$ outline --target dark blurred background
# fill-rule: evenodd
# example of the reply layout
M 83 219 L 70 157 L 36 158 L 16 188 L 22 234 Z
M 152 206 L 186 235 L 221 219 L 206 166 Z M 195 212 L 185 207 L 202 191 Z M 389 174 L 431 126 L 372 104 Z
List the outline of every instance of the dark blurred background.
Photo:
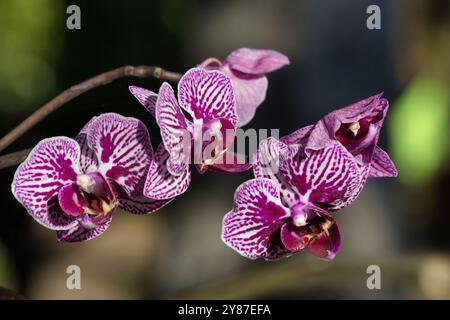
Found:
M 450 74 L 450 2 L 434 0 L 369 1 L 363 0 L 322 1 L 224 1 L 177 0 L 153 1 L 115 1 L 1 0 L 0 5 L 0 135 L 4 135 L 33 111 L 66 88 L 99 73 L 124 65 L 155 65 L 181 73 L 208 57 L 225 58 L 228 53 L 240 47 L 271 48 L 287 54 L 292 65 L 269 75 L 267 98 L 248 127 L 261 128 L 279 128 L 282 136 L 315 121 L 328 112 L 382 91 L 392 104 L 379 142 L 391 155 L 399 170 L 398 179 L 370 180 L 356 202 L 336 215 L 342 233 L 342 250 L 333 262 L 325 263 L 305 252 L 276 263 L 246 260 L 223 244 L 220 239 L 222 216 L 232 208 L 234 188 L 253 175 L 194 174 L 190 189 L 166 207 L 148 218 L 118 213 L 109 230 L 97 239 L 82 244 L 60 244 L 53 233 L 34 222 L 9 191 L 16 167 L 0 170 L 0 286 L 10 288 L 28 298 L 47 299 L 91 298 L 95 299 L 164 298 L 425 298 L 450 299 L 450 170 L 449 166 Z M 4 153 L 31 147 L 43 138 L 57 135 L 74 136 L 92 116 L 105 112 L 115 112 L 139 118 L 148 125 L 154 147 L 161 141 L 154 121 L 126 89 L 131 83 L 157 91 L 162 82 L 152 79 L 125 78 L 83 94 L 47 118 L 8 148 Z M 66 267 L 73 264 L 81 266 L 82 290 L 66 289 Z M 81 7 L 81 30 L 67 30 L 66 9 L 71 3 Z M 382 290 L 368 290 L 366 267 L 377 264 L 381 268 Z M 381 7 L 381 30 L 368 30 L 366 8 L 373 3 Z

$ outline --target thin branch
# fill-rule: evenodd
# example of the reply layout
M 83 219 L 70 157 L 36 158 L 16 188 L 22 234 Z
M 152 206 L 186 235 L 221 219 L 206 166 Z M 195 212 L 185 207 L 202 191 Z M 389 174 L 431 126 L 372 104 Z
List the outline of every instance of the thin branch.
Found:
M 124 66 L 119 68 L 100 74 L 78 84 L 67 89 L 54 98 L 37 110 L 11 131 L 2 138 L 0 140 L 0 152 L 2 151 L 25 133 L 35 125 L 46 117 L 51 113 L 55 111 L 65 104 L 81 94 L 100 86 L 105 85 L 117 79 L 125 77 L 137 77 L 141 78 L 152 77 L 158 79 L 174 82 L 178 82 L 182 75 L 181 74 L 165 70 L 159 67 L 147 66 Z
M 2 169 L 16 165 L 24 161 L 32 149 L 25 149 L 23 150 L 4 155 L 0 156 L 0 169 Z

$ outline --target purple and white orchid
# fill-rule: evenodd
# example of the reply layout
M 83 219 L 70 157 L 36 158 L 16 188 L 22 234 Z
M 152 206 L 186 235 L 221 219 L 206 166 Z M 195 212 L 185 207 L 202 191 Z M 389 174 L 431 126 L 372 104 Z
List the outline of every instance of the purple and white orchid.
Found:
M 268 81 L 265 75 L 269 73 L 277 70 L 289 64 L 289 60 L 285 55 L 273 50 L 261 49 L 241 48 L 229 54 L 227 58 L 223 62 L 215 58 L 209 58 L 202 62 L 199 66 L 212 70 L 219 70 L 223 72 L 231 78 L 233 84 L 236 101 L 236 107 L 238 118 L 238 126 L 241 127 L 251 121 L 255 114 L 257 108 L 265 99 L 266 93 L 268 86 Z
M 190 173 L 189 164 L 193 161 L 202 174 L 205 170 L 227 172 L 241 172 L 249 169 L 251 164 L 240 162 L 235 154 L 227 151 L 234 141 L 238 118 L 236 112 L 236 103 L 230 78 L 218 71 L 208 71 L 202 68 L 193 68 L 184 74 L 178 85 L 178 100 L 170 84 L 163 83 L 157 95 L 148 90 L 137 87 L 129 87 L 132 93 L 150 113 L 154 115 L 160 128 L 163 143 L 158 148 L 155 159 L 155 165 L 150 166 L 144 191 L 144 195 L 154 199 L 167 199 L 183 193 L 190 184 Z
M 345 207 L 354 201 L 361 191 L 368 177 L 394 176 L 398 173 L 386 153 L 377 147 L 378 136 L 388 108 L 388 101 L 377 95 L 331 113 L 320 120 L 317 124 L 300 129 L 280 141 L 270 138 L 262 142 L 254 159 L 253 170 L 256 178 L 241 185 L 235 193 L 233 210 L 226 215 L 223 222 L 222 238 L 225 243 L 244 256 L 251 259 L 262 258 L 269 260 L 276 260 L 288 256 L 305 248 L 323 260 L 332 260 L 340 249 L 340 236 L 338 226 L 329 213 Z
M 134 214 L 146 214 L 154 212 L 167 204 L 170 200 L 157 200 L 145 198 L 143 192 L 145 180 L 149 166 L 155 161 L 147 129 L 138 119 L 126 118 L 114 113 L 108 113 L 94 118 L 84 127 L 76 138 L 56 137 L 43 140 L 33 149 L 28 157 L 17 169 L 12 185 L 13 194 L 35 220 L 49 229 L 56 230 L 58 240 L 65 242 L 87 241 L 101 234 L 109 227 L 114 213 L 119 208 Z
M 320 150 L 338 141 L 353 155 L 360 166 L 368 169 L 368 178 L 383 177 L 393 177 L 397 176 L 397 170 L 386 152 L 380 148 L 377 144 L 381 128 L 389 107 L 388 99 L 382 98 L 382 92 L 380 94 L 373 96 L 332 112 L 323 117 L 317 124 L 302 128 L 287 136 L 280 140 L 287 144 L 304 144 L 308 153 L 311 150 Z

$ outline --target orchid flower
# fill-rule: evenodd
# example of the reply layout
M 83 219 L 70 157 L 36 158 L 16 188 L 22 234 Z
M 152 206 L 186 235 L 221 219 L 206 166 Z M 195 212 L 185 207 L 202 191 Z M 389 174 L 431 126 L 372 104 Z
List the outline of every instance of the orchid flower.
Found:
M 269 260 L 276 260 L 288 256 L 305 248 L 313 254 L 324 260 L 332 260 L 340 249 L 340 236 L 338 226 L 329 213 L 344 208 L 356 199 L 363 187 L 367 177 L 395 176 L 397 172 L 387 153 L 376 146 L 380 130 L 388 108 L 388 101 L 377 95 L 331 113 L 320 120 L 317 124 L 301 128 L 280 141 L 270 138 L 263 141 L 254 159 L 253 170 L 256 178 L 241 185 L 235 193 L 233 210 L 224 217 L 222 238 L 225 243 L 244 256 L 251 259 L 262 258 Z
M 340 236 L 337 224 L 328 212 L 340 209 L 350 204 L 356 197 L 362 187 L 362 174 L 352 155 L 340 144 L 336 143 L 318 151 L 312 151 L 307 155 L 302 145 L 287 145 L 273 138 L 268 138 L 261 143 L 253 164 L 255 179 L 243 183 L 237 190 L 234 197 L 234 209 L 224 217 L 222 238 L 225 243 L 245 257 L 252 259 L 263 258 L 267 260 L 275 260 L 289 256 L 305 248 L 323 260 L 332 260 L 340 249 Z
M 119 209 L 135 214 L 146 214 L 154 212 L 167 204 L 170 200 L 157 200 L 145 198 L 143 194 L 144 183 L 149 166 L 154 164 L 154 156 L 147 129 L 138 119 L 126 118 L 114 113 L 107 113 L 92 119 L 81 131 L 75 139 L 64 137 L 55 137 L 42 140 L 31 152 L 28 157 L 17 169 L 12 185 L 12 191 L 16 198 L 36 221 L 48 228 L 56 231 L 58 240 L 65 242 L 85 241 L 97 237 L 108 228 L 115 212 Z
M 378 140 L 381 128 L 389 107 L 389 103 L 386 99 L 381 97 L 381 93 L 332 112 L 323 117 L 316 125 L 304 127 L 281 139 L 285 144 L 304 144 L 308 153 L 311 150 L 320 150 L 339 141 L 355 158 L 359 166 L 368 172 L 367 177 L 371 178 L 382 177 L 393 177 L 397 176 L 397 171 L 388 154 L 377 145 Z
M 238 118 L 238 126 L 241 127 L 251 121 L 255 114 L 257 108 L 265 99 L 268 83 L 267 77 L 265 75 L 281 68 L 290 63 L 288 58 L 284 55 L 274 50 L 259 49 L 241 48 L 232 52 L 223 62 L 215 58 L 209 58 L 202 62 L 199 66 L 213 70 L 219 70 L 223 72 L 231 78 L 235 92 L 236 102 L 236 107 Z
M 201 68 L 193 68 L 184 74 L 178 85 L 178 101 L 171 86 L 167 82 L 163 83 L 157 95 L 148 90 L 137 87 L 129 87 L 132 93 L 150 113 L 154 115 L 160 128 L 163 143 L 158 147 L 155 158 L 155 165 L 150 166 L 144 191 L 144 195 L 153 199 L 167 199 L 183 193 L 189 185 L 191 176 L 189 167 L 192 157 L 200 173 L 207 171 L 240 172 L 250 169 L 251 164 L 240 162 L 235 154 L 227 150 L 234 141 L 237 122 L 235 100 L 231 80 L 225 75 L 218 71 L 208 71 Z

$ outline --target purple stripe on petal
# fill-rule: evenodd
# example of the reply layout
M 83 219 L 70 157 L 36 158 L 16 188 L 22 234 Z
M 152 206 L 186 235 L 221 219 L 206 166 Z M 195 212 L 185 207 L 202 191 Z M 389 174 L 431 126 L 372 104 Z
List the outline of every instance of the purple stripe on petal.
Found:
M 134 86 L 129 86 L 129 90 L 134 96 L 145 108 L 152 116 L 155 116 L 155 107 L 158 95 L 158 94 L 155 93 L 151 91 L 140 87 Z
M 289 168 L 284 168 L 286 160 L 289 156 L 290 150 L 288 146 L 281 142 L 271 137 L 269 137 L 261 142 L 253 161 L 253 170 L 256 178 L 265 178 L 270 179 L 279 187 L 281 195 L 281 199 L 284 204 L 290 207 L 291 206 L 300 200 L 299 195 L 293 190 L 289 180 L 288 181 L 289 172 Z
M 163 144 L 160 144 L 156 152 L 154 161 L 149 168 L 144 190 L 144 195 L 151 199 L 159 199 L 161 200 L 173 198 L 185 192 L 190 184 L 191 176 L 190 169 L 187 167 L 181 175 L 175 176 L 170 173 L 167 168 L 167 161 L 169 158 L 169 154 L 165 149 Z
M 100 235 L 110 226 L 112 219 L 112 215 L 109 215 L 103 219 L 102 224 L 94 228 L 86 228 L 79 224 L 67 230 L 57 231 L 57 239 L 62 242 L 81 242 L 90 240 Z
M 56 204 L 58 192 L 62 187 L 75 181 L 79 170 L 78 164 L 80 157 L 80 149 L 78 144 L 75 140 L 64 137 L 56 137 L 43 140 L 32 150 L 28 157 L 19 167 L 16 172 L 12 185 L 12 191 L 16 198 L 38 222 L 47 227 L 55 230 L 69 228 L 73 223 L 73 219 L 66 215 L 58 216 L 62 211 L 55 207 L 54 198 L 56 198 Z
M 288 209 L 282 205 L 278 188 L 273 182 L 267 179 L 253 179 L 242 184 L 236 191 L 234 199 L 234 206 L 233 211 L 229 212 L 224 218 L 223 223 L 222 238 L 225 243 L 242 255 L 251 259 L 263 258 L 270 259 L 277 259 L 276 252 L 282 253 L 276 240 L 281 225 L 287 218 L 289 214 Z
M 350 204 L 356 197 L 363 185 L 362 175 L 360 170 L 352 155 L 343 147 L 338 143 L 319 151 L 311 151 L 309 156 L 306 155 L 303 148 L 297 148 L 297 150 L 282 167 L 284 174 L 292 188 L 298 193 L 305 203 L 312 202 L 328 210 L 336 210 L 344 207 Z M 289 147 L 293 150 L 293 145 Z
M 376 145 L 374 152 L 372 160 L 368 177 L 371 178 L 394 177 L 398 175 L 397 169 L 387 153 Z
M 204 123 L 217 118 L 224 118 L 231 122 L 235 127 L 237 123 L 236 104 L 231 81 L 229 77 L 222 73 L 217 71 L 207 71 L 201 68 L 193 68 L 184 74 L 178 85 L 178 96 L 180 105 L 191 114 L 194 120 L 203 120 Z
M 89 146 L 94 150 L 99 161 L 99 172 L 122 187 L 126 191 L 128 195 L 134 195 L 141 196 L 148 168 L 153 158 L 153 152 L 148 132 L 143 123 L 136 119 L 132 118 L 126 118 L 114 113 L 109 113 L 98 116 L 90 126 L 87 138 Z
M 168 169 L 171 174 L 176 175 L 180 175 L 185 171 L 188 164 L 192 142 L 191 139 L 191 135 L 188 129 L 189 124 L 177 103 L 173 89 L 168 83 L 163 83 L 159 91 L 159 94 L 156 106 L 156 119 L 161 131 L 162 140 L 166 149 L 170 153 L 170 158 L 168 161 Z
M 273 50 L 245 48 L 241 48 L 234 51 L 226 58 L 225 63 L 232 69 L 246 74 L 255 75 L 263 75 L 281 68 L 289 64 L 289 59 L 285 55 Z

